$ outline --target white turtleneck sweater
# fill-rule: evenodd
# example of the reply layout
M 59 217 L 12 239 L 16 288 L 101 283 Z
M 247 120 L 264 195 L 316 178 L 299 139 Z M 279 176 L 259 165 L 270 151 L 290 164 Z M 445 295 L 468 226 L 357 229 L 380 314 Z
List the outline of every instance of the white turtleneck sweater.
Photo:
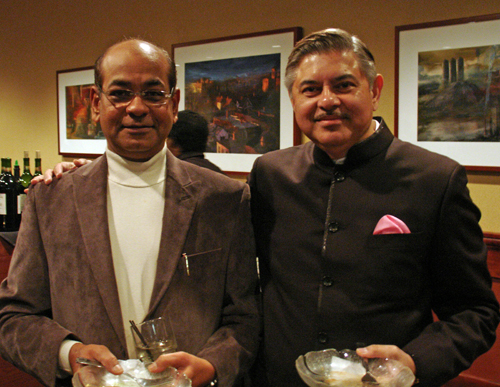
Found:
M 154 282 L 161 235 L 164 205 L 166 170 L 166 145 L 162 151 L 146 162 L 134 162 L 126 160 L 107 149 L 106 153 L 108 160 L 108 181 L 107 208 L 111 247 L 120 303 L 130 359 L 135 357 L 135 350 L 129 321 L 142 322 L 148 310 Z
M 113 262 L 128 349 L 129 358 L 135 358 L 135 348 L 131 332 L 129 321 L 142 322 L 147 313 L 154 283 L 161 236 L 164 207 L 166 168 L 166 145 L 162 151 L 146 162 L 135 162 L 127 160 L 106 148 L 106 153 L 108 164 L 107 213 Z M 71 373 L 71 368 L 69 362 L 69 350 L 76 341 L 66 340 L 61 345 L 59 357 L 60 368 Z

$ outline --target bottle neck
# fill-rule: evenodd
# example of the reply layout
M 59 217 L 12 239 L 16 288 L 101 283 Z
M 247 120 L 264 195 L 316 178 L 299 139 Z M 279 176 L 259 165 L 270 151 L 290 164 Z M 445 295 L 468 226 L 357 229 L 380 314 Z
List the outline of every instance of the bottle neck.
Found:
M 10 159 L 8 159 L 7 161 L 6 159 L 5 166 L 5 173 L 8 174 L 12 175 L 12 163 Z
M 28 158 L 24 158 L 23 161 L 24 168 L 23 171 L 26 172 L 30 172 L 30 159 Z

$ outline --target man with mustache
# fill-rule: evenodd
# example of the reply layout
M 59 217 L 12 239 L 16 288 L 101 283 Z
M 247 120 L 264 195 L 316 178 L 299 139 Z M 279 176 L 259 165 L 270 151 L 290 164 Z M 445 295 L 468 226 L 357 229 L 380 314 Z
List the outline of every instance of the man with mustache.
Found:
M 263 295 L 264 339 L 257 367 L 268 380 L 260 380 L 256 385 L 277 387 L 304 386 L 293 366 L 297 357 L 311 351 L 330 348 L 357 350 L 362 357 L 386 357 L 398 360 L 409 367 L 425 387 L 439 386 L 456 376 L 493 344 L 499 319 L 498 304 L 491 289 L 491 281 L 486 264 L 486 249 L 478 223 L 480 213 L 469 197 L 465 169 L 452 160 L 396 139 L 381 118 L 373 118 L 381 93 L 384 78 L 376 72 L 373 55 L 358 38 L 337 28 L 311 34 L 298 43 L 289 57 L 285 79 L 298 126 L 311 141 L 299 146 L 268 153 L 257 159 L 249 178 L 252 195 L 252 213 L 259 260 Z M 441 320 L 433 323 L 432 310 Z
M 79 356 L 99 361 L 113 374 L 124 372 L 116 359 L 135 358 L 130 321 L 140 322 L 159 317 L 170 318 L 177 343 L 177 352 L 161 355 L 149 368 L 157 373 L 171 366 L 186 374 L 196 386 L 237 386 L 242 382 L 256 355 L 260 324 L 257 303 L 257 275 L 248 186 L 223 175 L 177 159 L 166 147 L 167 136 L 177 118 L 179 98 L 176 82 L 175 64 L 164 50 L 145 41 L 130 39 L 113 45 L 96 61 L 95 82 L 91 92 L 92 116 L 101 126 L 107 141 L 106 153 L 93 162 L 65 175 L 50 185 L 38 184 L 29 193 L 8 277 L 0 286 L 0 350 L 2 357 L 34 376 L 46 386 L 71 386 L 71 375 L 82 366 L 75 361 Z

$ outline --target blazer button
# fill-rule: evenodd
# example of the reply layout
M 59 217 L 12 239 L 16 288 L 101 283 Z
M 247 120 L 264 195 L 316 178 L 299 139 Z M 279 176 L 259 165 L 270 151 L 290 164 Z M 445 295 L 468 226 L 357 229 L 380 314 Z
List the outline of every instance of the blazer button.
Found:
M 328 225 L 328 232 L 333 233 L 337 232 L 339 229 L 339 224 L 336 222 L 330 222 Z
M 345 180 L 345 176 L 344 174 L 340 172 L 336 172 L 334 176 L 336 182 L 341 182 Z
M 327 343 L 329 338 L 328 337 L 327 333 L 321 332 L 318 335 L 318 339 L 319 343 L 324 344 L 326 344 Z
M 333 280 L 332 278 L 328 276 L 324 276 L 322 279 L 322 282 L 323 286 L 328 287 L 332 286 L 334 281 Z

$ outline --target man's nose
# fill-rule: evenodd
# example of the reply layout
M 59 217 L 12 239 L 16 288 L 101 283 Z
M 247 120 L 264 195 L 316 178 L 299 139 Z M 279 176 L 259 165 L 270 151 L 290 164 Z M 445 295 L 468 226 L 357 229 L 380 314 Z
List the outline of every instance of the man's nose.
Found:
M 333 107 L 339 106 L 340 104 L 340 100 L 338 96 L 334 91 L 327 87 L 325 87 L 319 97 L 318 106 L 323 109 L 328 110 L 329 110 Z
M 139 116 L 146 114 L 149 110 L 149 108 L 142 99 L 143 98 L 139 95 L 135 95 L 133 99 L 130 102 L 126 109 L 129 114 L 131 114 Z

